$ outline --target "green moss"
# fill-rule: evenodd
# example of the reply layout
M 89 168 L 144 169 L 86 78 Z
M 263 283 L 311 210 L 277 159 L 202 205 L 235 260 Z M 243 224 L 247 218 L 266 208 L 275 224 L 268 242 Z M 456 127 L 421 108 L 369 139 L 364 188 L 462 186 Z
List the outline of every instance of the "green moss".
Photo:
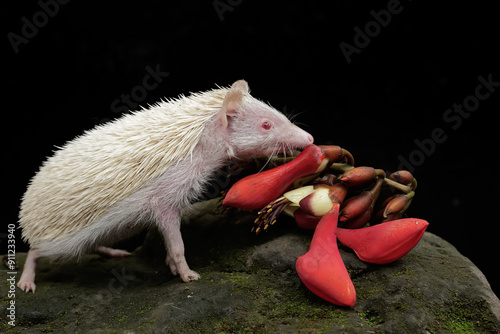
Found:
M 268 319 L 280 321 L 283 319 L 288 319 L 292 318 L 296 323 L 293 325 L 299 328 L 309 328 L 313 322 L 318 331 L 321 327 L 321 332 L 329 330 L 335 325 L 343 323 L 345 316 L 344 310 L 333 305 L 325 302 L 314 296 L 309 292 L 302 289 L 293 293 L 289 292 L 284 292 L 274 289 L 269 289 L 266 294 L 266 299 L 262 305 L 276 305 L 270 310 L 262 309 L 265 313 Z M 284 295 L 288 296 L 287 299 Z
M 415 275 L 416 273 L 417 272 L 406 267 L 405 267 L 394 275 L 396 276 L 396 277 L 404 275 Z
M 302 285 L 297 285 L 297 276 L 293 272 L 283 273 L 280 278 L 267 269 L 253 274 L 242 272 L 227 273 L 222 276 L 211 276 L 205 274 L 205 278 L 213 284 L 225 284 L 236 293 L 244 295 L 254 302 L 248 304 L 246 310 L 240 310 L 244 314 L 236 319 L 230 319 L 222 318 L 217 321 L 210 319 L 194 328 L 185 329 L 199 332 L 220 333 L 265 333 L 280 330 L 290 324 L 294 329 L 301 328 L 308 330 L 312 327 L 319 333 L 331 330 L 333 326 L 343 323 L 345 316 L 345 310 L 323 301 L 314 295 Z
M 378 294 L 382 292 L 382 290 L 376 286 L 359 285 L 356 289 L 356 295 L 358 300 L 363 300 L 368 298 L 371 296 Z
M 148 321 L 142 322 L 137 326 L 137 329 L 139 333 L 148 333 L 152 332 L 153 325 L 156 320 L 156 317 L 154 317 Z
M 403 311 L 408 310 L 410 308 L 410 304 L 399 303 L 394 307 L 397 309 Z
M 116 309 L 115 313 L 111 315 L 111 321 L 109 328 L 132 329 L 142 330 L 140 332 L 146 332 L 151 329 L 153 320 L 144 317 L 151 309 L 151 305 L 137 305 L 137 302 L 131 302 L 120 306 Z M 135 309 L 137 311 L 134 313 Z
M 138 312 L 137 311 L 135 315 L 137 316 L 141 316 L 142 315 L 151 309 L 151 306 L 148 306 L 140 308 Z
M 238 322 L 232 322 L 224 320 L 223 320 L 216 322 L 215 325 L 214 325 L 211 332 L 219 334 L 240 333 L 255 333 L 255 327 L 250 327 L 243 324 L 239 324 Z
M 4 333 L 13 334 L 19 334 L 23 332 L 17 328 L 10 325 L 5 322 L 0 324 L 0 329 L 2 329 Z
M 453 333 L 462 334 L 464 334 L 479 333 L 475 331 L 475 330 L 473 322 L 469 320 L 466 318 L 462 318 L 458 316 L 455 314 L 449 314 L 448 316 L 449 320 L 445 323 L 445 328 L 449 330 Z
M 491 320 L 492 315 L 483 313 L 486 308 L 483 300 L 470 300 L 456 296 L 455 296 L 453 305 L 440 305 L 440 307 L 435 310 L 435 315 L 438 322 L 436 327 L 439 329 L 444 329 L 451 333 L 463 334 L 464 333 L 492 333 L 496 331 L 496 324 Z
M 376 312 L 372 310 L 369 309 L 362 313 L 358 313 L 363 322 L 372 327 L 376 325 L 380 324 L 384 322 L 381 316 Z
M 421 300 L 421 295 L 418 290 L 417 290 L 413 288 L 410 289 L 408 294 L 413 298 L 417 300 Z

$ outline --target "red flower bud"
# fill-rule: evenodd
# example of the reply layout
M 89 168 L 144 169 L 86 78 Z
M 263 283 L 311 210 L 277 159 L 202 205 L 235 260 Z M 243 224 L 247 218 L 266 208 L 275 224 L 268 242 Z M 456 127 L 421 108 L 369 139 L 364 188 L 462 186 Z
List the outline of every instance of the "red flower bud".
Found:
M 370 207 L 372 205 L 373 199 L 372 195 L 370 191 L 365 191 L 355 196 L 350 198 L 342 204 L 342 209 L 340 215 L 340 221 L 345 221 L 350 220 L 359 216 L 365 213 Z
M 412 174 L 409 171 L 405 170 L 402 170 L 395 172 L 390 175 L 389 178 L 399 183 L 404 185 L 408 185 L 412 183 L 414 178 Z
M 350 219 L 344 222 L 343 227 L 343 228 L 354 229 L 362 228 L 364 226 L 370 221 L 373 212 L 373 208 L 371 205 L 364 213 L 359 216 L 352 219 Z
M 391 214 L 395 213 L 399 213 L 403 211 L 409 200 L 407 196 L 405 195 L 398 195 L 388 202 L 383 214 L 383 217 L 386 218 Z
M 351 187 L 356 187 L 364 185 L 369 182 L 375 179 L 376 175 L 376 170 L 372 167 L 360 166 L 362 167 L 356 167 L 349 170 L 337 178 L 346 184 Z
M 328 160 L 329 165 L 330 165 L 335 162 L 343 160 L 346 160 L 346 163 L 350 165 L 354 165 L 354 159 L 351 153 L 348 151 L 338 146 L 332 145 L 320 145 L 319 147 L 322 149 L 326 156 Z

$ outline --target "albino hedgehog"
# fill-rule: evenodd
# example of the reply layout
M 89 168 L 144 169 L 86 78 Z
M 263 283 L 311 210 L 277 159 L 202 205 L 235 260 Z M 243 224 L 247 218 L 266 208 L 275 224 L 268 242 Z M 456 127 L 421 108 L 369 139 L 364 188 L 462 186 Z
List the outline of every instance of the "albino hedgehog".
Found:
M 23 239 L 29 242 L 30 248 L 18 286 L 23 291 L 35 291 L 35 272 L 37 260 L 41 257 L 56 259 L 78 258 L 85 253 L 95 252 L 113 257 L 130 255 L 126 251 L 109 248 L 112 244 L 138 233 L 153 221 L 162 233 L 167 250 L 166 263 L 174 275 L 179 275 L 183 281 L 199 280 L 200 276 L 189 268 L 184 256 L 184 247 L 180 229 L 180 218 L 183 210 L 199 197 L 211 176 L 231 158 L 245 159 L 305 147 L 313 143 L 313 137 L 290 122 L 285 116 L 268 105 L 252 97 L 246 82 L 240 79 L 229 88 L 220 88 L 156 104 L 149 109 L 132 113 L 104 125 L 100 125 L 67 143 L 44 163 L 32 180 L 23 198 L 19 218 Z

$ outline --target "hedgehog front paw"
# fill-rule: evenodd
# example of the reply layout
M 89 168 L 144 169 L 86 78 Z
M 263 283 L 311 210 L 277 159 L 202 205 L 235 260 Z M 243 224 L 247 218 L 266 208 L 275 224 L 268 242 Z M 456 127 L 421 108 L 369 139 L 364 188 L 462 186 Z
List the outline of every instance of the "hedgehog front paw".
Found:
M 170 269 L 173 275 L 179 275 L 184 282 L 188 282 L 198 280 L 202 277 L 196 272 L 191 270 L 190 270 L 184 258 L 179 261 L 174 261 L 173 256 L 172 258 L 168 252 L 165 263 Z

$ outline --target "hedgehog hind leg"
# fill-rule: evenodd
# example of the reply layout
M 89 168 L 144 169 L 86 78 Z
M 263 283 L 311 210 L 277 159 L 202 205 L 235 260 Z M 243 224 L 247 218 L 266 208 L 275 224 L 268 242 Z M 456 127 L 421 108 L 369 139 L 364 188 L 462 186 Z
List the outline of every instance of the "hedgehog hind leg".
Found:
M 103 246 L 99 246 L 96 251 L 96 253 L 102 256 L 113 258 L 120 258 L 125 257 L 131 255 L 131 253 L 127 251 L 119 249 L 116 249 L 108 247 Z
M 34 283 L 35 279 L 35 274 L 36 266 L 38 261 L 41 256 L 40 252 L 37 248 L 33 248 L 29 250 L 24 266 L 22 274 L 17 284 L 18 288 L 26 292 L 32 291 L 34 293 L 36 288 L 36 284 Z

